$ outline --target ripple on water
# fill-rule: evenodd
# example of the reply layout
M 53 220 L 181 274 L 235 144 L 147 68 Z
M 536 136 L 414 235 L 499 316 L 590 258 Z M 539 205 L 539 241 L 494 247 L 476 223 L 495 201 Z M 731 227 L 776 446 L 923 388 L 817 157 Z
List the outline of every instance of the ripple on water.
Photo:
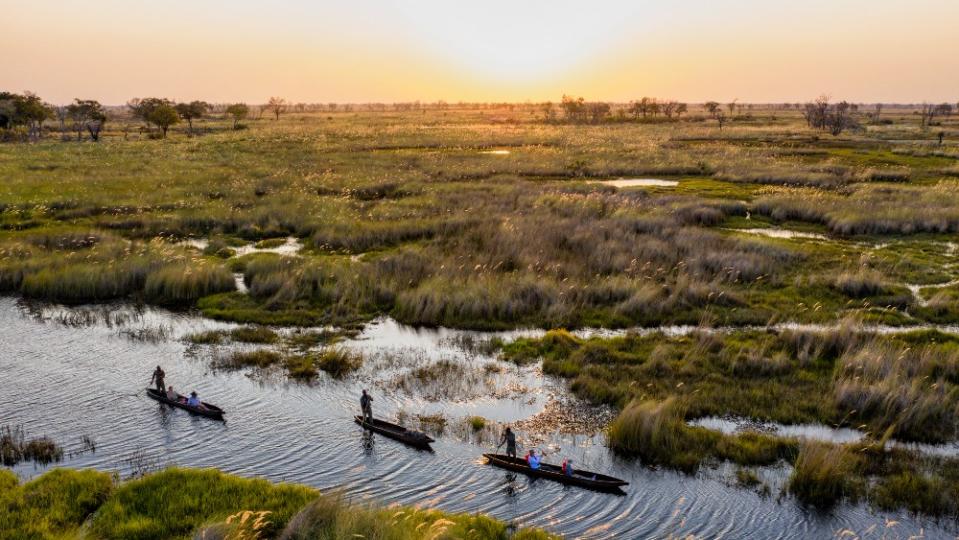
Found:
M 360 388 L 405 368 L 401 363 L 433 362 L 441 359 L 479 366 L 494 359 L 457 346 L 459 335 L 481 338 L 525 335 L 523 331 L 494 334 L 413 330 L 383 319 L 343 344 L 372 355 L 391 355 L 396 365 L 372 362 L 355 376 L 342 381 L 320 380 L 314 386 L 251 376 L 244 372 L 213 372 L 203 355 L 186 355 L 189 345 L 179 339 L 194 332 L 235 326 L 153 308 L 109 307 L 104 314 L 74 317 L 75 310 L 47 306 L 30 315 L 9 298 L 0 298 L 0 371 L 2 378 L 0 413 L 3 422 L 22 423 L 27 434 L 49 435 L 63 444 L 66 455 L 82 448 L 81 435 L 92 436 L 97 450 L 66 459 L 62 466 L 93 467 L 128 474 L 134 457 L 150 462 L 196 467 L 216 467 L 234 473 L 309 484 L 324 490 L 341 489 L 351 496 L 391 503 L 434 504 L 447 511 L 483 512 L 524 525 L 538 525 L 577 538 L 652 538 L 693 535 L 708 537 L 827 538 L 846 527 L 860 532 L 889 518 L 899 521 L 897 532 L 904 537 L 924 529 L 927 538 L 948 536 L 956 531 L 897 513 L 874 513 L 860 506 L 841 507 L 827 514 L 812 513 L 794 504 L 731 487 L 715 474 L 691 476 L 645 468 L 608 453 L 602 434 L 548 433 L 534 443 L 550 452 L 549 462 L 571 457 L 585 468 L 606 472 L 631 482 L 625 496 L 611 496 L 528 478 L 482 464 L 480 456 L 495 444 L 484 438 L 461 438 L 451 432 L 437 439 L 433 453 L 415 451 L 390 440 L 366 434 L 351 421 Z M 464 403 L 449 401 L 428 402 L 417 396 L 375 395 L 375 413 L 389 418 L 400 412 L 442 412 L 453 419 L 475 413 L 500 422 L 534 417 L 564 385 L 533 370 L 514 370 L 503 375 L 528 387 L 535 400 L 489 397 Z M 169 383 L 182 390 L 196 389 L 203 398 L 226 409 L 226 422 L 212 422 L 157 403 L 142 395 L 152 368 L 162 363 Z M 151 343 L 118 336 L 118 325 L 135 328 L 170 327 L 171 339 Z M 20 463 L 14 471 L 28 478 L 46 468 Z

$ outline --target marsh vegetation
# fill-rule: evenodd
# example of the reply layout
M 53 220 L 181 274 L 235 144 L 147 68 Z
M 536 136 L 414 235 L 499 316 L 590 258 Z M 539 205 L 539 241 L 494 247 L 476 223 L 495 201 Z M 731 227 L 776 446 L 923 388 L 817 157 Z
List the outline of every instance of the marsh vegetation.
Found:
M 926 330 L 885 335 L 868 332 L 859 323 L 904 327 L 959 324 L 959 191 L 955 118 L 895 107 L 873 117 L 841 104 L 815 109 L 774 106 L 733 108 L 670 105 L 669 116 L 651 100 L 611 107 L 574 99 L 562 109 L 522 107 L 315 112 L 286 110 L 266 124 L 238 105 L 216 110 L 227 118 L 198 115 L 182 128 L 119 112 L 97 126 L 97 144 L 66 144 L 40 129 L 32 144 L 0 144 L 0 292 L 69 305 L 133 300 L 245 325 L 196 333 L 187 340 L 212 351 L 219 368 L 281 369 L 296 379 L 347 378 L 365 359 L 338 343 L 361 325 L 385 316 L 410 325 L 495 330 L 526 328 L 551 330 L 534 338 L 455 336 L 463 350 L 527 365 L 541 361 L 544 373 L 566 379 L 574 395 L 617 411 L 607 436 L 612 450 L 647 464 L 692 472 L 725 460 L 738 464 L 743 485 L 756 485 L 754 468 L 785 463 L 792 469 L 785 491 L 803 502 L 824 506 L 847 500 L 935 515 L 957 514 L 959 467 L 953 458 L 922 456 L 887 442 L 943 443 L 957 439 L 959 342 L 953 333 Z M 486 360 L 477 367 L 436 359 L 397 371 L 388 388 L 448 400 L 490 386 L 506 364 Z M 758 432 L 726 434 L 689 424 L 691 420 L 726 415 L 785 424 L 816 423 L 861 429 L 866 437 L 853 443 L 822 443 Z M 337 530 L 366 535 L 383 514 L 327 501 L 293 522 L 322 522 Z M 680 335 L 640 332 L 602 338 L 602 329 L 691 325 L 704 329 Z M 831 323 L 837 330 L 818 332 L 785 329 L 787 323 Z M 90 309 L 62 322 L 78 327 L 107 316 Z M 494 424 L 485 418 L 465 416 L 463 425 L 480 433 Z M 424 411 L 419 420 L 443 430 L 447 419 Z M 152 122 L 153 137 L 130 133 L 141 121 Z M 597 327 L 596 337 L 579 337 L 562 329 L 586 328 Z M 936 121 L 948 137 L 943 143 L 927 130 Z

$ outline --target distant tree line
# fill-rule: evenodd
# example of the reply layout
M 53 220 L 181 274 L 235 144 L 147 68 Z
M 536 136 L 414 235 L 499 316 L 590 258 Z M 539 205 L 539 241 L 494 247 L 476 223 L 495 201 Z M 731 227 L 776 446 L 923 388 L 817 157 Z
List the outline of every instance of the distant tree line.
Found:
M 551 101 L 542 103 L 537 107 L 544 121 L 551 122 L 560 120 L 559 111 L 562 111 L 562 120 L 573 123 L 600 123 L 605 121 L 644 120 L 651 120 L 661 116 L 666 119 L 678 118 L 689 110 L 687 104 L 672 100 L 662 101 L 656 98 L 644 97 L 619 108 L 614 112 L 614 106 L 606 102 L 588 102 L 582 97 L 563 95 L 558 110 Z
M 564 122 L 590 124 L 633 121 L 642 122 L 674 121 L 689 113 L 689 105 L 678 101 L 646 97 L 626 103 L 592 102 L 580 97 L 564 95 L 559 103 L 458 102 L 454 104 L 441 100 L 431 102 L 361 103 L 292 103 L 281 97 L 272 97 L 263 105 L 250 105 L 243 103 L 213 104 L 202 101 L 178 102 L 163 98 L 133 98 L 123 108 L 107 107 L 94 100 L 75 99 L 70 105 L 53 106 L 31 92 L 16 93 L 0 91 L 0 141 L 40 140 L 46 121 L 58 120 L 61 139 L 69 141 L 73 132 L 78 140 L 99 141 L 108 119 L 128 115 L 144 122 L 151 138 L 164 138 L 173 125 L 185 122 L 189 136 L 195 135 L 194 121 L 215 115 L 232 120 L 233 130 L 244 129 L 243 121 L 247 119 L 259 120 L 266 113 L 278 121 L 282 114 L 293 112 L 351 113 L 360 111 L 377 112 L 416 112 L 459 110 L 483 111 L 488 110 L 524 111 L 547 122 Z M 858 105 L 844 101 L 833 103 L 824 95 L 809 103 L 762 104 L 767 110 L 799 110 L 810 127 L 837 135 L 847 130 L 861 128 L 860 118 L 874 124 L 892 121 L 880 118 L 884 104 L 874 104 L 870 110 L 860 115 Z M 706 117 L 716 121 L 721 130 L 729 120 L 751 119 L 754 105 L 741 103 L 736 99 L 724 105 L 713 100 L 701 104 Z M 936 124 L 936 118 L 951 116 L 959 104 L 925 104 L 918 105 L 887 105 L 895 109 L 910 109 L 919 116 L 922 129 Z M 702 122 L 704 115 L 700 114 L 694 118 Z

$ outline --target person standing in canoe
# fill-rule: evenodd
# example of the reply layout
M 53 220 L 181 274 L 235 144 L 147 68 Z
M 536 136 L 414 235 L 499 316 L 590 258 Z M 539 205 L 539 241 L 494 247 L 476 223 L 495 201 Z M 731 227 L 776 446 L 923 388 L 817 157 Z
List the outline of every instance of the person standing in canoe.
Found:
M 515 434 L 510 427 L 506 427 L 505 431 L 502 437 L 501 441 L 497 447 L 497 449 L 505 443 L 506 445 L 506 455 L 513 458 L 517 458 L 516 451 L 516 439 Z
M 365 422 L 372 424 L 373 422 L 372 406 L 372 402 L 373 398 L 368 394 L 367 390 L 363 389 L 360 401 L 362 413 Z
M 151 380 L 151 384 L 155 382 L 156 388 L 160 393 L 165 393 L 166 389 L 165 384 L 165 373 L 159 365 L 157 365 L 156 370 L 152 373 Z

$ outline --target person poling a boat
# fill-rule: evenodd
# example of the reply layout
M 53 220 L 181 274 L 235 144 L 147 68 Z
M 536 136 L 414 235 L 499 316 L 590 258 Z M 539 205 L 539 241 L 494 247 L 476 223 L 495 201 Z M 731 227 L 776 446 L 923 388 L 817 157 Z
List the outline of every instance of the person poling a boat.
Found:
M 501 441 L 497 447 L 497 451 L 505 442 L 506 446 L 506 455 L 515 458 L 517 457 L 516 452 L 516 439 L 515 434 L 510 427 L 506 427 L 505 431 L 502 437 Z
M 373 398 L 368 394 L 367 390 L 363 389 L 360 401 L 362 413 L 365 422 L 372 424 L 373 423 L 372 404 Z
M 155 383 L 157 390 L 162 393 L 166 391 L 165 388 L 165 373 L 159 365 L 157 365 L 156 370 L 152 373 L 151 380 L 151 384 Z

